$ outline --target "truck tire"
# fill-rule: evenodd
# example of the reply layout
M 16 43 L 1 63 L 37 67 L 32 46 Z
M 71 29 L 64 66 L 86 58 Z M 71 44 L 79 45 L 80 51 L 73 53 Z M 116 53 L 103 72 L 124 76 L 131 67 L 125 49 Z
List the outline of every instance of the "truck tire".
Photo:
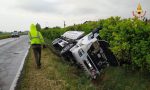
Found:
M 111 66 L 118 66 L 119 65 L 117 60 L 113 53 L 110 49 L 106 48 L 105 47 L 104 53 L 108 61 Z
M 102 48 L 105 55 L 107 59 L 107 60 L 111 66 L 118 66 L 119 65 L 117 60 L 115 56 L 111 50 L 109 49 L 109 45 L 110 46 L 108 42 L 104 40 L 99 40 L 100 47 Z

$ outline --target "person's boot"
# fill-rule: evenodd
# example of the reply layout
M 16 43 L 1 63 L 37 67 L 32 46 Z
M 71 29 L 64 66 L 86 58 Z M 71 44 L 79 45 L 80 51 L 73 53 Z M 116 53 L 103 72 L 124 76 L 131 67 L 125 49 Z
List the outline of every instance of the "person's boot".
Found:
M 39 65 L 38 64 L 37 69 L 41 69 L 41 65 Z

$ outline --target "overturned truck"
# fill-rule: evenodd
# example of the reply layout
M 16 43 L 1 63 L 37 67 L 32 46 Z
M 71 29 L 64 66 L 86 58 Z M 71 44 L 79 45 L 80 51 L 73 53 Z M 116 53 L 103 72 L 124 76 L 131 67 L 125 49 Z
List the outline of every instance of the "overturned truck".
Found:
M 109 43 L 106 41 L 101 39 L 100 35 L 99 34 L 99 30 L 103 29 L 101 28 L 103 27 L 99 27 L 95 29 L 90 33 L 86 35 L 85 36 L 83 31 L 68 31 L 66 32 L 58 38 L 53 41 L 52 44 L 56 52 L 57 52 L 67 60 L 74 63 L 76 65 L 82 68 L 91 78 L 96 79 L 97 76 L 101 74 L 101 72 L 104 68 L 110 66 L 108 65 L 116 66 L 118 65 L 117 61 L 115 57 L 109 48 Z

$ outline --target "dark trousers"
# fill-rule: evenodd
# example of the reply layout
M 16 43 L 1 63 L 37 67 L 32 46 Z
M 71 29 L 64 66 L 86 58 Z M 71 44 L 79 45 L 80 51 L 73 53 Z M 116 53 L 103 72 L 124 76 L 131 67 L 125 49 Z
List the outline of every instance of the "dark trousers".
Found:
M 41 67 L 41 45 L 39 44 L 33 44 L 32 47 L 34 54 L 36 63 L 38 68 Z

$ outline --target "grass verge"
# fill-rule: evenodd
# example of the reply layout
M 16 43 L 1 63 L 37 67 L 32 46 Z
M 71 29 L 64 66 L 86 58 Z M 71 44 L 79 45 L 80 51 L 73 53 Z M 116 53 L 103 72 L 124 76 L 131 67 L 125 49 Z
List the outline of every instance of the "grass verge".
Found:
M 130 72 L 126 71 L 121 67 L 110 67 L 104 70 L 104 71 L 98 79 L 94 81 L 92 81 L 87 77 L 86 76 L 82 70 L 80 70 L 73 66 L 61 60 L 61 58 L 52 53 L 50 50 L 46 49 L 45 48 L 42 52 L 42 68 L 40 69 L 36 69 L 36 67 L 32 50 L 30 50 L 29 55 L 26 60 L 24 68 L 20 79 L 16 88 L 16 90 L 150 90 L 150 80 L 148 76 L 148 75 L 142 73 L 136 72 Z
M 42 68 L 40 69 L 36 69 L 36 67 L 32 50 L 30 50 L 29 55 L 29 56 L 26 61 L 25 64 L 24 68 L 22 72 L 22 75 L 16 88 L 16 90 L 84 90 L 85 88 L 88 90 L 93 90 L 94 88 L 94 87 L 90 81 L 87 77 L 85 77 L 84 73 L 76 69 L 76 67 L 70 65 L 60 60 L 60 58 L 55 55 L 50 51 L 48 49 L 44 49 L 42 52 Z

